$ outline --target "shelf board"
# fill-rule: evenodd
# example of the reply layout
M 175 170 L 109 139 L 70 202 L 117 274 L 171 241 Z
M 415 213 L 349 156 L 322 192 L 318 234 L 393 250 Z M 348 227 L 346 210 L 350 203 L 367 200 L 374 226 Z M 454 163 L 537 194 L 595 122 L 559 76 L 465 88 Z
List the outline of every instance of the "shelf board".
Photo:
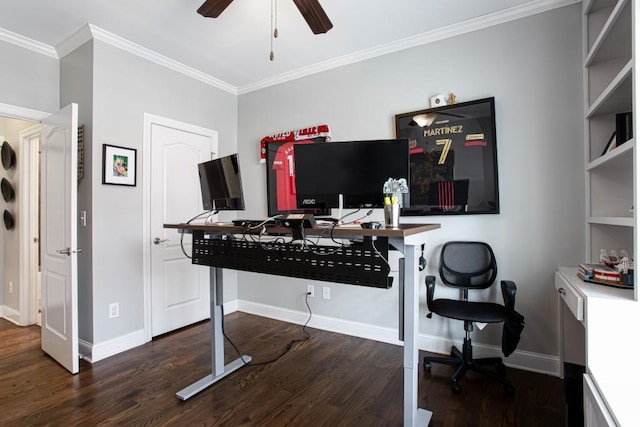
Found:
M 623 158 L 627 156 L 631 156 L 633 154 L 633 150 L 635 146 L 635 138 L 633 138 L 619 147 L 614 148 L 614 149 L 591 162 L 587 164 L 586 170 L 589 171 L 603 166 L 607 166 L 615 161 Z
M 615 226 L 630 227 L 634 227 L 635 222 L 633 217 L 587 217 L 587 223 L 592 224 L 608 225 Z
M 614 57 L 622 55 L 624 46 L 626 40 L 629 50 L 631 42 L 628 36 L 628 31 L 631 27 L 631 21 L 630 13 L 623 13 L 629 0 L 620 0 L 615 6 L 585 58 L 585 67 L 599 60 L 607 59 L 603 56 Z
M 617 113 L 631 110 L 632 106 L 632 78 L 633 60 L 629 60 L 626 64 L 588 109 L 585 116 L 588 119 L 596 115 L 611 113 Z
M 613 7 L 619 0 L 586 0 L 583 5 L 583 14 L 587 15 L 591 13 L 604 8 Z M 624 1 L 626 0 L 621 0 Z

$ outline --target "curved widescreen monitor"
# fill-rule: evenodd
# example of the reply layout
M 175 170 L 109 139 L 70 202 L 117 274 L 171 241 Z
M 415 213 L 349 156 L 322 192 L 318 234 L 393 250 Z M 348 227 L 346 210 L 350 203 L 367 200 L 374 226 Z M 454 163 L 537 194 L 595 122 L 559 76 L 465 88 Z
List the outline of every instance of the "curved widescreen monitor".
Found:
M 384 202 L 383 185 L 390 178 L 396 179 L 405 178 L 409 183 L 409 142 L 406 138 L 395 140 L 381 140 L 338 142 L 329 142 L 321 144 L 294 145 L 297 198 L 298 207 L 339 208 L 338 200 L 341 193 L 344 208 L 382 207 Z
M 198 164 L 198 169 L 202 194 L 203 208 L 206 210 L 243 210 L 245 209 L 239 164 L 237 154 L 234 154 L 222 157 Z

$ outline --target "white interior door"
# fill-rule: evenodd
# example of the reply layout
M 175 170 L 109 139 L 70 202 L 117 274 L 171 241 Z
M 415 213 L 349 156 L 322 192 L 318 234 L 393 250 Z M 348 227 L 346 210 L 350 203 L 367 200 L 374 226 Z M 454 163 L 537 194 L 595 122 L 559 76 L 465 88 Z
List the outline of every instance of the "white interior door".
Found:
M 209 273 L 208 268 L 193 266 L 182 250 L 191 257 L 191 235 L 185 234 L 181 242 L 180 234 L 174 229 L 164 229 L 163 224 L 185 222 L 203 211 L 197 164 L 211 159 L 217 151 L 217 132 L 173 122 L 169 125 L 151 123 L 151 157 L 150 170 L 151 176 L 150 244 L 151 274 L 151 314 L 152 336 L 156 336 L 199 321 L 209 318 Z
M 41 165 L 42 169 L 41 192 L 41 259 L 42 307 L 41 348 L 72 373 L 77 373 L 79 369 L 78 346 L 77 267 L 78 250 L 77 245 L 77 108 L 77 104 L 71 104 L 43 121 L 41 145 L 42 150 Z

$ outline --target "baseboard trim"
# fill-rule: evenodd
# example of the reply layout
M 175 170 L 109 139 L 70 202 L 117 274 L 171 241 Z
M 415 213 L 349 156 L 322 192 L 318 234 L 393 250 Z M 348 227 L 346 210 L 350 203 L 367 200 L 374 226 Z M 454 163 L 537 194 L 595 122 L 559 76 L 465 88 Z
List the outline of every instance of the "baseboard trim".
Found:
M 20 324 L 20 315 L 19 311 L 5 305 L 0 305 L 0 317 L 1 317 L 13 323 L 18 326 L 24 326 Z
M 79 351 L 81 358 L 93 363 L 141 345 L 147 342 L 144 329 L 141 329 L 119 337 L 97 344 L 93 344 L 83 340 L 79 340 Z
M 93 344 L 85 340 L 79 339 L 79 350 L 80 358 L 92 363 L 99 361 L 117 354 L 144 344 L 149 341 L 145 337 L 144 329 L 143 329 L 97 344 Z M 238 311 L 238 301 L 234 300 L 223 304 L 224 314 L 229 314 Z
M 224 303 L 223 304 L 224 315 L 229 314 L 238 311 L 238 300 L 235 300 Z
M 505 365 L 519 369 L 560 377 L 560 357 L 518 350 L 505 359 L 500 347 L 482 344 L 474 344 L 474 355 L 481 357 L 503 357 Z M 314 314 L 309 322 L 310 327 L 396 345 L 402 345 L 396 329 L 383 327 Z M 241 300 L 237 300 L 237 311 L 301 325 L 307 321 L 309 313 Z M 418 334 L 418 346 L 419 350 L 445 354 L 449 352 L 452 345 L 462 346 L 462 341 L 458 341 L 426 334 Z

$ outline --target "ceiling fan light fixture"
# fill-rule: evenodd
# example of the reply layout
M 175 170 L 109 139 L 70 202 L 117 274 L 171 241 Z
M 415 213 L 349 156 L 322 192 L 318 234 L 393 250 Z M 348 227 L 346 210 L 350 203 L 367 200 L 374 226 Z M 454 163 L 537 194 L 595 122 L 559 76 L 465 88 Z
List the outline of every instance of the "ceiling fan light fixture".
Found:
M 318 0 L 292 0 L 314 34 L 319 34 L 328 32 L 333 26 Z M 204 17 L 216 18 L 230 5 L 233 0 L 207 0 L 198 8 L 197 12 Z M 271 0 L 271 49 L 269 59 L 274 61 L 274 39 L 279 36 L 277 25 L 277 0 Z

